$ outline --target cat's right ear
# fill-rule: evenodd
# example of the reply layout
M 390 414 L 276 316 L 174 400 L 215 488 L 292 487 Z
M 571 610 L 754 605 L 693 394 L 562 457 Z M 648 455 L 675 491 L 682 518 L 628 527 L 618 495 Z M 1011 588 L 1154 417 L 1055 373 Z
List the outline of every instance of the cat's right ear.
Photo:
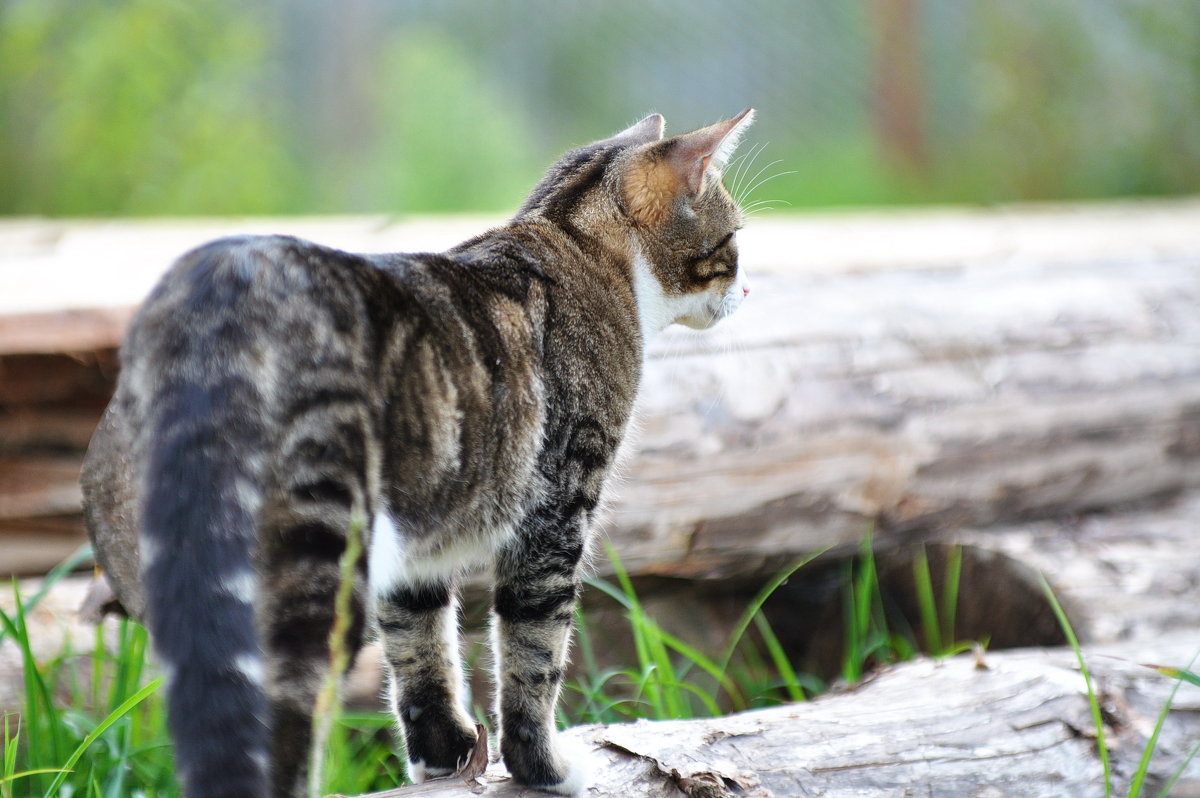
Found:
M 662 140 L 665 129 L 665 119 L 659 112 L 647 116 L 643 119 L 626 129 L 612 136 L 609 140 L 623 144 L 636 145 L 645 144 Z

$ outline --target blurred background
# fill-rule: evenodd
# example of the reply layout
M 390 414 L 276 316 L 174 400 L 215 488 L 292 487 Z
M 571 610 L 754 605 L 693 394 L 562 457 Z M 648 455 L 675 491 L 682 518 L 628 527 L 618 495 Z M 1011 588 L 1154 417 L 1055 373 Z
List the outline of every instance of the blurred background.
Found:
M 1178 194 L 1200 189 L 1200 15 L 1193 0 L 1055 0 L 857 0 L 853 2 L 610 0 L 606 2 L 418 0 L 6 0 L 0 4 L 0 213 L 61 215 L 286 214 L 377 212 L 497 211 L 514 208 L 540 171 L 568 146 L 607 135 L 653 110 L 666 114 L 670 132 L 690 129 L 753 105 L 761 111 L 752 141 L 765 149 L 743 179 L 773 177 L 751 197 L 796 207 L 928 203 L 974 203 Z
M 86 562 L 79 466 L 119 374 L 118 347 L 137 305 L 174 257 L 208 238 L 238 233 L 287 232 L 354 251 L 436 251 L 516 208 L 543 170 L 569 147 L 609 135 L 655 110 L 679 133 L 756 106 L 760 115 L 726 180 L 760 216 L 738 239 L 755 290 L 744 310 L 707 335 L 668 331 L 646 354 L 637 437 L 605 530 L 620 558 L 597 554 L 562 712 L 570 723 L 695 716 L 797 700 L 925 652 L 938 658 L 981 645 L 995 664 L 1007 648 L 1062 645 L 1068 636 L 1046 597 L 1056 590 L 1081 641 L 1127 662 L 1191 663 L 1200 644 L 1200 172 L 1200 5 L 1194 0 L 576 0 L 0 0 L 0 576 L 40 577 L 17 592 L 0 589 L 0 622 L 38 605 L 25 642 L 0 623 L 0 713 L 19 708 L 31 744 L 0 770 L 3 795 L 176 795 L 159 701 L 128 732 L 114 724 L 77 766 L 61 757 L 138 687 L 145 632 L 109 621 L 105 639 L 76 610 L 104 611 L 85 574 L 63 576 Z M 953 792 L 1098 796 L 1099 767 L 1075 709 L 1052 721 L 1031 720 L 1021 686 L 1015 710 L 983 700 L 977 714 L 954 719 L 952 768 L 967 761 L 961 729 L 987 729 L 971 787 Z M 1149 786 L 1186 772 L 1200 796 L 1200 698 L 1154 727 L 1166 691 L 1140 696 L 1103 677 L 1116 774 L 1123 778 L 1161 740 Z M 859 796 L 858 773 L 898 779 L 887 795 L 930 781 L 927 747 L 900 752 L 915 770 L 881 766 L 859 727 L 843 726 L 863 766 L 824 767 L 811 793 Z M 328 791 L 351 795 L 396 783 L 384 718 L 363 715 L 363 735 L 384 753 L 339 757 L 363 765 L 363 781 L 339 780 Z M 379 662 L 363 654 L 355 689 L 364 708 L 379 697 Z M 929 678 L 930 713 L 897 692 L 879 701 L 940 718 L 941 696 L 961 693 Z M 488 594 L 481 581 L 467 585 L 467 627 L 482 629 Z M 127 691 L 79 696 L 109 666 Z M 62 712 L 35 713 L 50 693 L 75 696 Z M 14 767 L 42 788 L 5 792 Z M 32 696 L 34 659 L 52 687 Z M 868 205 L 884 211 L 787 213 Z M 481 637 L 467 645 L 470 662 L 483 663 Z M 1045 681 L 1079 699 L 1061 672 Z M 74 768 L 71 790 L 54 774 Z M 1037 772 L 1046 791 L 1019 780 Z

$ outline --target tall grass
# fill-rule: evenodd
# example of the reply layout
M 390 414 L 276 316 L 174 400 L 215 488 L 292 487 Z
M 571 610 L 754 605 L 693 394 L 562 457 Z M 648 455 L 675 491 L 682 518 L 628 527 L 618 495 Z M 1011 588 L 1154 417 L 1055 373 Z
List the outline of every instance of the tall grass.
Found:
M 148 636 L 143 626 L 127 619 L 97 628 L 88 652 L 66 649 L 47 661 L 38 661 L 31 646 L 28 622 L 31 611 L 60 578 L 90 555 L 84 550 L 49 575 L 37 592 L 26 598 L 13 583 L 14 612 L 0 612 L 0 637 L 14 641 L 21 653 L 23 689 L 19 712 L 6 713 L 0 721 L 0 798 L 174 798 L 180 794 L 174 773 L 161 684 L 148 660 Z M 394 787 L 403 777 L 403 767 L 391 748 L 391 717 L 381 713 L 350 713 L 341 718 L 330 736 L 327 781 L 332 791 L 355 794 Z
M 27 623 L 29 609 L 14 585 L 15 613 L 0 613 L 0 626 L 22 651 L 24 694 L 20 713 L 4 717 L 4 759 L 0 779 L 0 794 L 7 798 L 22 796 L 91 796 L 109 798 L 128 796 L 167 796 L 179 794 L 171 769 L 161 765 L 170 756 L 162 700 L 154 700 L 161 680 L 149 678 L 145 665 L 147 638 L 144 628 L 127 620 L 118 624 L 111 652 L 99 627 L 89 659 L 67 649 L 47 663 L 37 663 L 31 649 Z
M 21 711 L 4 715 L 1 723 L 0 798 L 103 798 L 178 797 L 159 681 L 147 661 L 148 645 L 145 629 L 125 620 L 98 629 L 87 653 L 66 650 L 47 661 L 36 662 L 27 625 L 30 611 L 62 575 L 88 555 L 84 551 L 50 576 L 38 592 L 23 598 L 14 584 L 15 612 L 0 612 L 0 636 L 15 642 L 23 656 Z M 598 647 L 608 645 L 582 614 L 578 615 L 578 677 L 568 684 L 559 719 L 564 725 L 585 722 L 618 722 L 637 718 L 668 719 L 699 717 L 805 699 L 825 689 L 822 680 L 795 667 L 763 611 L 776 590 L 813 558 L 799 559 L 763 586 L 742 612 L 723 647 L 708 653 L 664 629 L 645 607 L 617 554 L 609 550 L 615 578 L 587 580 L 592 587 L 623 610 L 635 660 L 626 666 L 604 669 Z M 843 599 L 845 648 L 840 674 L 851 682 L 878 665 L 914 656 L 920 638 L 931 655 L 948 656 L 969 647 L 956 639 L 956 611 L 962 571 L 961 551 L 944 558 L 939 590 L 927 554 L 919 551 L 912 562 L 918 619 L 900 632 L 892 628 L 869 539 L 844 572 Z M 402 763 L 393 751 L 392 719 L 383 713 L 351 712 L 338 719 L 327 744 L 325 791 L 354 795 L 393 787 L 405 778 Z M 1085 660 L 1064 613 L 1048 587 L 1046 593 L 1077 655 L 1086 681 L 1108 796 L 1113 779 L 1099 704 Z M 1158 737 L 1171 704 L 1166 702 L 1133 778 L 1129 798 L 1140 798 Z M 1157 668 L 1179 681 L 1200 682 L 1200 677 L 1186 668 Z M 1159 795 L 1164 797 L 1185 766 L 1200 750 L 1199 743 Z

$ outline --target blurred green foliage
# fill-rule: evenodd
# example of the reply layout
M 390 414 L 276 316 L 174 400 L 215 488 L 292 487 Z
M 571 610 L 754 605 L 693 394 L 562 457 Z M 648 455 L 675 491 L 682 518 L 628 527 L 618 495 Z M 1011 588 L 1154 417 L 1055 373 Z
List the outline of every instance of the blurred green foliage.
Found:
M 879 120 L 895 98 L 878 96 L 884 51 L 898 46 L 879 21 L 887 0 L 851 3 L 704 2 L 702 15 L 682 0 L 581 5 L 529 0 L 520 7 L 467 0 L 356 0 L 352 3 L 295 0 L 7 0 L 0 4 L 0 214 L 108 215 L 475 211 L 511 210 L 554 156 L 585 138 L 605 135 L 650 110 L 664 111 L 674 132 L 756 104 L 762 114 L 750 141 L 770 144 L 744 176 L 773 179 L 750 196 L 799 207 L 934 202 L 993 202 L 1188 193 L 1200 190 L 1200 18 L 1193 1 L 1021 0 L 922 0 L 915 4 L 919 84 L 907 113 L 916 123 L 924 156 L 899 164 Z
M 263 98 L 265 39 L 260 25 L 235 23 L 235 10 L 244 20 L 248 13 L 231 0 L 206 0 L 202 3 L 149 0 L 16 0 L 5 5 L 0 21 L 0 163 L 4 189 L 0 194 L 0 211 L 8 213 L 97 214 L 145 214 L 300 211 L 293 198 L 301 179 L 287 159 L 287 140 L 279 135 L 279 111 Z

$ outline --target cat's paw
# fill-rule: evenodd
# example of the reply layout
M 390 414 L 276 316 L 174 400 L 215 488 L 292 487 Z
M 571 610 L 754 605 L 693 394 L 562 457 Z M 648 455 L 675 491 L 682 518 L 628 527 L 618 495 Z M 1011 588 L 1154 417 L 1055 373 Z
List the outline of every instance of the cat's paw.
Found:
M 427 767 L 424 761 L 409 759 L 407 762 L 407 772 L 409 780 L 415 784 L 421 784 L 428 780 L 447 776 L 454 772 L 452 768 L 434 767 Z
M 436 709 L 413 711 L 411 707 L 403 716 L 403 726 L 408 757 L 407 764 L 409 778 L 416 783 L 453 774 L 467 762 L 476 743 L 476 727 L 465 714 L 454 710 L 442 711 Z
M 591 782 L 590 756 L 585 749 L 574 742 L 552 736 L 543 740 L 541 745 L 502 745 L 505 765 L 516 780 L 534 789 L 570 796 L 582 795 Z
M 583 793 L 591 783 L 592 779 L 591 759 L 590 754 L 584 747 L 573 741 L 560 739 L 557 743 L 557 754 L 559 759 L 566 764 L 566 772 L 560 781 L 550 784 L 538 785 L 541 790 L 569 796 L 577 796 Z

